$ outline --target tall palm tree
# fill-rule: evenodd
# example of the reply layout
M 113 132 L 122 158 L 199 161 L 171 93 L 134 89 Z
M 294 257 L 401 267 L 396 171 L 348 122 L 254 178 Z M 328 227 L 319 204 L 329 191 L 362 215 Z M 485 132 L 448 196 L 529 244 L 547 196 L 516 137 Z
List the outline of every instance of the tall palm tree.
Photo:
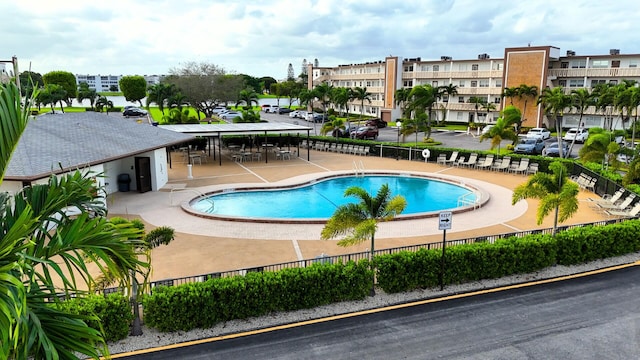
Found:
M 612 122 L 613 115 L 614 89 L 611 83 L 606 83 L 604 84 L 599 84 L 594 87 L 592 91 L 596 108 L 598 110 L 603 113 L 604 121 L 603 127 L 605 130 L 612 131 L 613 129 L 613 120 Z
M 410 118 L 410 114 L 408 112 L 408 107 L 410 100 L 410 95 L 412 88 L 401 88 L 396 90 L 394 95 L 395 99 L 395 104 L 400 106 L 402 117 L 406 118 Z
M 97 100 L 95 106 L 98 111 L 98 112 L 102 112 L 104 108 L 108 116 L 109 111 L 114 107 L 114 106 L 113 102 L 106 97 L 104 96 L 100 96 Z
M 0 358 L 7 359 L 72 359 L 78 353 L 95 358 L 108 352 L 101 333 L 86 324 L 89 317 L 74 315 L 51 304 L 61 301 L 58 296 L 61 292 L 68 296 L 72 293 L 81 298 L 88 294 L 77 281 L 81 279 L 90 285 L 95 279 L 85 264 L 93 263 L 100 269 L 109 269 L 119 277 L 127 278 L 130 271 L 139 271 L 149 265 L 137 259 L 140 253 L 135 250 L 140 241 L 134 240 L 138 230 L 127 226 L 114 226 L 103 217 L 106 212 L 104 201 L 96 199 L 96 193 L 100 193 L 95 184 L 94 174 L 78 172 L 72 174 L 49 178 L 48 183 L 32 185 L 11 196 L 6 193 L 0 194 L 0 310 Z M 0 135 L 2 150 L 0 154 L 0 179 L 2 179 L 8 162 L 27 123 L 32 99 L 27 99 L 23 109 L 19 90 L 12 84 L 0 85 Z M 76 207 L 81 213 L 71 218 L 65 211 L 69 207 Z
M 370 250 L 370 264 L 375 274 L 374 255 L 375 235 L 379 222 L 391 220 L 403 212 L 406 207 L 406 199 L 400 195 L 392 196 L 388 184 L 383 184 L 374 198 L 365 189 L 355 186 L 347 188 L 344 194 L 345 197 L 354 197 L 360 201 L 356 203 L 350 203 L 339 206 L 323 228 L 321 234 L 323 240 L 331 239 L 340 236 L 345 236 L 337 245 L 342 246 L 349 246 L 358 244 L 370 239 L 371 243 Z M 374 286 L 372 286 L 371 295 L 375 295 Z M 372 284 L 375 285 L 375 275 Z
M 542 105 L 547 116 L 551 116 L 556 130 L 559 153 L 559 157 L 563 157 L 567 156 L 561 151 L 563 150 L 562 143 L 562 129 L 560 121 L 560 116 L 563 114 L 564 110 L 571 106 L 571 97 L 565 93 L 563 87 L 557 87 L 553 88 L 545 88 L 537 99 L 537 104 Z
M 513 98 L 517 96 L 518 96 L 518 88 L 516 87 L 505 87 L 502 92 L 501 96 L 504 98 L 509 98 L 511 106 L 512 104 L 513 106 Z
M 586 88 L 581 88 L 572 90 L 570 94 L 572 101 L 572 105 L 579 113 L 578 129 L 584 128 L 582 120 L 584 113 L 590 106 L 595 106 L 595 102 L 594 97 Z M 568 153 L 570 154 L 573 148 L 576 141 L 576 137 L 575 136 L 569 147 Z
M 529 98 L 536 99 L 538 95 L 538 86 L 530 86 L 525 84 L 521 84 L 516 91 L 519 99 L 524 100 L 524 104 L 522 112 L 523 116 L 522 122 L 526 122 L 526 111 Z M 518 124 L 518 131 L 521 125 L 522 124 Z
M 502 140 L 508 139 L 515 143 L 518 139 L 518 136 L 513 125 L 519 121 L 520 114 L 520 110 L 509 104 L 503 111 L 502 116 L 498 118 L 495 125 L 487 132 L 481 135 L 480 142 L 489 139 L 491 140 L 491 150 L 497 147 L 497 154 L 500 155 L 500 147 Z
M 478 110 L 487 102 L 485 98 L 473 96 L 469 98 L 468 102 L 474 104 L 474 121 L 475 123 L 479 123 L 478 116 Z
M 323 110 L 323 119 L 326 118 L 326 109 L 329 104 L 331 100 L 331 96 L 333 91 L 333 86 L 327 83 L 321 83 L 312 90 L 315 98 L 321 103 Z M 324 124 L 324 119 L 323 122 Z
M 426 130 L 427 134 L 426 138 L 429 138 L 431 133 L 431 120 L 432 122 L 431 114 L 434 103 L 437 101 L 440 91 L 430 84 L 426 84 L 413 87 L 409 95 L 410 101 L 407 110 L 413 112 L 415 119 L 421 120 L 425 118 L 417 116 L 421 113 L 427 113 L 426 121 L 427 120 Z
M 567 167 L 558 161 L 554 161 L 549 166 L 550 173 L 542 172 L 538 172 L 530 177 L 528 181 L 516 187 L 512 197 L 512 205 L 523 199 L 531 198 L 540 200 L 537 213 L 537 224 L 540 225 L 548 214 L 554 210 L 553 236 L 556 232 L 558 222 L 562 223 L 567 220 L 578 211 L 578 198 L 579 188 L 576 183 L 569 181 Z
M 187 96 L 183 94 L 183 93 L 179 91 L 168 97 L 167 102 L 167 106 L 170 108 L 176 108 L 180 111 L 182 111 L 183 106 L 189 104 L 187 97 Z
M 241 90 L 238 96 L 238 101 L 237 99 L 236 106 L 237 106 L 241 104 L 245 104 L 244 109 L 248 111 L 251 107 L 251 105 L 255 103 L 257 106 L 259 103 L 259 95 L 252 89 L 254 88 L 246 88 L 248 89 Z
M 344 114 L 343 110 L 346 110 L 347 114 L 347 120 L 349 116 L 347 107 L 349 102 L 352 98 L 352 89 L 345 87 L 341 87 L 335 89 L 332 94 L 332 99 L 333 103 L 337 105 L 341 115 Z
M 604 131 L 598 128 L 593 128 L 590 132 L 589 137 L 579 152 L 580 159 L 584 162 L 593 162 L 601 164 L 604 167 L 611 164 L 616 171 L 620 165 L 621 165 L 616 156 L 621 152 L 621 148 L 614 140 L 615 137 L 612 131 Z
M 451 101 L 451 98 L 457 95 L 458 93 L 458 88 L 457 86 L 450 83 L 451 84 L 445 85 L 440 87 L 442 95 L 446 95 L 447 96 L 447 100 L 445 108 L 445 110 L 442 121 L 446 121 L 446 115 L 448 112 L 448 106 Z
M 372 99 L 371 97 L 372 93 L 368 92 L 366 87 L 362 88 L 358 87 L 354 87 L 356 88 L 353 88 L 353 98 L 356 100 L 360 100 L 361 104 L 360 110 L 362 118 L 365 114 L 364 109 L 364 102 L 367 101 L 369 102 L 367 103 L 371 103 Z
M 335 117 L 336 116 L 331 116 L 328 122 L 327 122 L 322 126 L 321 131 L 322 135 L 325 135 L 330 132 L 335 136 L 336 140 L 336 142 L 339 136 L 340 135 L 339 130 L 344 130 L 345 128 L 343 119 Z
M 76 98 L 79 103 L 82 103 L 84 99 L 88 99 L 90 102 L 90 106 L 93 110 L 94 104 L 97 98 L 98 98 L 98 94 L 96 90 L 94 89 L 89 88 L 88 84 L 84 82 L 82 82 L 79 87 L 77 94 L 77 98 Z
M 481 105 L 481 109 L 487 112 L 487 117 L 485 118 L 488 118 L 491 113 L 497 109 L 494 103 L 489 102 L 485 102 Z
M 159 83 L 149 86 L 147 94 L 146 103 L 147 110 L 149 108 L 150 104 L 155 103 L 164 116 L 165 104 L 169 98 L 177 92 L 174 84 Z

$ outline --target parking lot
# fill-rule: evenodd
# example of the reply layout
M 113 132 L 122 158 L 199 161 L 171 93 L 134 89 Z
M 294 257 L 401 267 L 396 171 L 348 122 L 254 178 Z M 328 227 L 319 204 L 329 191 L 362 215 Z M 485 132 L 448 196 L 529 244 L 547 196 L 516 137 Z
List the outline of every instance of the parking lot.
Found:
M 431 137 L 437 141 L 442 143 L 441 147 L 485 151 L 489 151 L 492 143 L 488 140 L 480 142 L 480 137 L 478 131 L 462 132 L 453 131 L 433 130 Z M 312 126 L 316 130 L 311 132 L 312 135 L 321 135 L 320 131 L 322 124 L 318 123 L 308 122 L 302 119 L 290 118 L 287 113 L 282 115 L 260 112 L 261 119 L 271 122 L 283 122 L 292 124 L 297 122 L 297 124 Z M 404 139 L 398 136 L 398 129 L 394 126 L 389 126 L 379 129 L 378 141 L 387 142 L 416 142 L 416 134 L 409 135 Z M 576 158 L 583 144 L 575 143 L 572 152 L 571 157 Z M 504 148 L 512 143 L 510 140 L 503 140 L 500 148 Z M 545 144 L 549 144 L 556 141 L 555 137 L 545 140 Z M 417 136 L 418 141 L 422 141 L 424 137 L 424 133 L 419 133 Z

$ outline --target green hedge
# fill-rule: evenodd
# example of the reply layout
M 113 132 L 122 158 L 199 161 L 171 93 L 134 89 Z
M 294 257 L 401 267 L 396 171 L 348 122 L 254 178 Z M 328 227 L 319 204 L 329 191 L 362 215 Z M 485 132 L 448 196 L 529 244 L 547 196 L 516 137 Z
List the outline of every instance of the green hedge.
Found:
M 87 316 L 91 316 L 95 315 L 99 320 L 88 321 L 88 325 L 92 328 L 99 330 L 102 325 L 105 341 L 115 341 L 126 338 L 129 334 L 130 330 L 130 325 L 133 319 L 132 309 L 128 301 L 122 294 L 115 293 L 105 296 L 97 295 L 93 295 L 83 298 L 72 299 L 65 301 L 57 306 L 72 313 Z
M 143 301 L 146 324 L 162 331 L 172 331 L 211 327 L 217 323 L 232 320 L 265 315 L 277 311 L 288 311 L 306 308 L 311 308 L 340 301 L 364 299 L 368 294 L 371 286 L 372 273 L 366 260 L 358 263 L 336 264 L 316 264 L 310 267 L 286 269 L 275 272 L 251 272 L 243 276 L 213 279 L 200 283 L 191 283 L 173 287 L 157 287 L 152 294 L 144 297 Z
M 579 264 L 599 259 L 623 255 L 640 250 L 640 220 L 631 220 L 620 223 L 601 227 L 588 226 L 572 229 L 567 231 L 559 232 L 556 236 L 558 252 L 558 264 L 567 265 Z

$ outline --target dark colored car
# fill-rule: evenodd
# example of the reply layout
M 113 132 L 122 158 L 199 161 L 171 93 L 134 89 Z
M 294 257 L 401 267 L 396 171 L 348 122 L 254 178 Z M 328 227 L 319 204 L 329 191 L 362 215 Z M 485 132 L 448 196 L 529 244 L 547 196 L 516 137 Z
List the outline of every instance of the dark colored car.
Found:
M 529 154 L 533 155 L 537 154 L 541 154 L 545 146 L 544 140 L 531 138 L 521 139 L 514 149 L 514 152 L 518 154 Z
M 123 116 L 146 116 L 147 114 L 147 112 L 146 111 L 139 108 L 131 107 L 133 108 L 127 108 L 127 109 L 123 111 Z
M 317 114 L 313 116 L 314 120 L 314 122 L 319 123 L 328 121 L 328 117 L 326 115 L 322 114 Z
M 332 132 L 332 136 L 335 137 L 349 138 L 352 131 L 352 130 L 356 130 L 355 129 L 347 127 L 346 126 L 343 130 L 342 128 L 334 129 Z
M 292 112 L 293 110 L 289 108 L 284 107 L 280 107 L 279 109 L 278 107 L 278 114 L 284 114 Z
M 373 126 L 367 126 L 365 127 L 359 127 L 355 132 L 355 134 L 352 133 L 352 137 L 358 139 L 376 139 L 378 136 L 378 128 Z
M 375 119 L 371 119 L 367 120 L 365 125 L 368 126 L 375 126 L 378 128 L 384 128 L 387 126 L 387 122 L 382 120 L 378 118 L 373 118 Z
M 554 142 L 545 147 L 543 151 L 543 155 L 551 157 L 559 157 L 559 152 L 558 143 Z M 569 147 L 568 143 L 564 142 L 562 142 L 562 146 L 563 156 L 566 157 L 566 155 L 569 151 Z

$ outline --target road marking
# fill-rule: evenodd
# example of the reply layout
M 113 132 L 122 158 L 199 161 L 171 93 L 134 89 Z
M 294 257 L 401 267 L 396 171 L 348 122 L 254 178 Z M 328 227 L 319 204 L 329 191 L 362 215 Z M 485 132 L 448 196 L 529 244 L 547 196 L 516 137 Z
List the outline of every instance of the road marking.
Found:
M 229 339 L 233 339 L 248 336 L 304 326 L 359 316 L 378 313 L 385 311 L 401 309 L 416 306 L 481 295 L 545 284 L 557 282 L 589 276 L 622 269 L 640 265 L 640 261 L 611 267 L 570 275 L 501 287 L 475 291 L 422 300 L 355 312 L 304 321 L 237 333 L 190 341 L 153 348 L 139 350 L 111 355 L 112 359 L 129 356 L 141 355 L 155 352 L 214 342 Z
M 304 260 L 298 243 L 296 239 L 292 240 L 292 243 L 297 256 L 298 260 Z

